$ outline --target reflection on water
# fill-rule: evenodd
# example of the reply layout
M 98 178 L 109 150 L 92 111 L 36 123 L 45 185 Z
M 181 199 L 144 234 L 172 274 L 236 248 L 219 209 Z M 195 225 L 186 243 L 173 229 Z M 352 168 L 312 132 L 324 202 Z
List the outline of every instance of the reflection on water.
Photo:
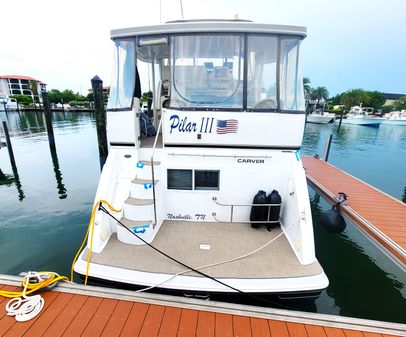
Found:
M 62 175 L 60 169 L 58 158 L 56 150 L 56 147 L 50 143 L 50 148 L 53 166 L 55 176 L 57 184 L 57 188 L 60 200 L 61 199 L 65 199 L 67 196 L 67 191 L 62 181 Z
M 43 112 L 16 112 L 0 115 L 9 125 L 18 173 L 18 183 L 14 180 L 16 176 L 10 164 L 6 148 L 0 150 L 0 273 L 15 274 L 29 270 L 54 270 L 62 274 L 69 274 L 71 260 L 80 244 L 86 230 L 100 173 L 94 117 L 88 114 L 63 112 L 53 113 L 53 124 L 56 147 L 49 147 Z M 297 309 L 406 323 L 406 304 L 405 273 L 396 266 L 361 233 L 355 226 L 348 222 L 346 230 L 341 235 L 331 235 L 319 227 L 318 216 L 332 206 L 310 189 L 315 237 L 316 254 L 330 281 L 330 285 L 314 304 L 287 304 Z M 334 136 L 330 154 L 330 162 L 392 195 L 405 201 L 406 191 L 405 159 L 406 155 L 406 128 L 393 129 L 381 126 L 378 130 L 342 124 L 340 136 L 336 132 L 336 126 L 307 124 L 302 154 L 322 154 L 328 135 L 332 132 Z

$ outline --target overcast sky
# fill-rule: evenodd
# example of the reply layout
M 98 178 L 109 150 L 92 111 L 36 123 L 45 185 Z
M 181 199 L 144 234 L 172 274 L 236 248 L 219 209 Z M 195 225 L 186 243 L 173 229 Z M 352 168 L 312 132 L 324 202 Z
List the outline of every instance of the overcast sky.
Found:
M 262 23 L 302 25 L 307 27 L 308 35 L 303 44 L 303 63 L 304 75 L 310 78 L 312 87 L 326 86 L 331 95 L 353 88 L 360 88 L 385 92 L 406 94 L 406 0 L 203 0 L 183 0 L 184 19 L 209 18 L 229 19 L 238 14 L 240 18 Z M 0 49 L 0 75 L 14 74 L 31 76 L 47 83 L 49 88 L 69 89 L 86 94 L 92 77 L 97 74 L 109 85 L 113 60 L 113 44 L 110 39 L 110 29 L 153 24 L 181 18 L 180 0 L 161 0 L 161 17 L 159 9 L 160 0 L 116 0 L 112 1 L 74 0 L 65 1 L 53 0 L 32 1 L 28 0 L 2 1 L 0 25 L 1 38 Z

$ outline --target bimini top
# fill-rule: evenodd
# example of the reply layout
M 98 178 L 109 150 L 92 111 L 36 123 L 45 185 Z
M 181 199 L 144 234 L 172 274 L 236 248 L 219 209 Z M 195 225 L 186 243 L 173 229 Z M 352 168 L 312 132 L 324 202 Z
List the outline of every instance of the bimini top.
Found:
M 117 29 L 111 31 L 111 39 L 126 37 L 152 35 L 158 34 L 181 33 L 198 33 L 219 32 L 242 33 L 268 33 L 301 36 L 306 37 L 306 28 L 301 26 L 279 25 L 254 23 L 250 21 L 242 20 L 184 20 L 180 21 L 174 21 L 158 25 Z

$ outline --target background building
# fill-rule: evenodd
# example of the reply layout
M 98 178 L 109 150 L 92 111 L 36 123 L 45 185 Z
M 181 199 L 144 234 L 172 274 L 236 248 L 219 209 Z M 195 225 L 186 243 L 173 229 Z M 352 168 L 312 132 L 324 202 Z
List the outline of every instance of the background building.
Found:
M 35 103 L 42 102 L 42 98 L 40 94 L 42 91 L 46 91 L 46 84 L 41 81 L 28 76 L 12 75 L 2 75 L 0 78 L 0 97 L 9 96 L 19 95 L 30 96 Z
M 406 96 L 406 94 L 399 94 L 387 93 L 383 93 L 383 96 L 384 94 L 386 100 L 384 104 L 385 105 L 392 105 L 395 101 L 400 99 L 402 97 Z

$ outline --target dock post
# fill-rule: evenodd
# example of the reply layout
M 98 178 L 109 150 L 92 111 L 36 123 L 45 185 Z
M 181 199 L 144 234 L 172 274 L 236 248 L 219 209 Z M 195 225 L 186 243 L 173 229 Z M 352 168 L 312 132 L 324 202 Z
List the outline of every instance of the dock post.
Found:
M 7 109 L 7 105 L 6 101 L 3 101 L 4 109 L 6 115 L 7 117 L 7 111 L 8 113 Z
M 333 135 L 331 134 L 330 134 L 328 139 L 326 143 L 324 154 L 324 158 L 323 156 L 325 162 L 329 161 L 328 160 L 331 144 Z
M 342 110 L 340 116 L 339 127 L 338 125 L 337 133 L 341 132 L 340 131 L 341 126 L 344 112 L 344 110 Z
M 8 130 L 7 124 L 4 120 L 2 123 L 6 139 L 7 147 L 9 154 L 10 162 L 14 176 L 15 181 L 19 197 L 19 200 L 22 201 L 25 197 L 19 177 L 17 168 L 11 143 L 10 136 Z
M 102 169 L 107 158 L 108 152 L 108 147 L 106 131 L 106 112 L 104 107 L 103 88 L 103 83 L 101 79 L 96 75 L 91 80 L 93 95 L 94 106 L 96 119 L 96 123 L 98 142 L 101 169 Z
M 52 118 L 49 100 L 48 93 L 46 92 L 42 92 L 41 95 L 42 95 L 43 105 L 45 115 L 46 125 L 48 136 L 49 144 L 51 148 L 51 150 L 56 147 L 55 146 L 55 141 L 52 123 Z
M 7 124 L 4 120 L 2 123 L 4 132 L 5 134 L 7 146 L 8 151 L 11 165 L 12 167 L 16 167 L 16 165 L 13 151 L 12 147 L 9 133 L 8 129 Z

